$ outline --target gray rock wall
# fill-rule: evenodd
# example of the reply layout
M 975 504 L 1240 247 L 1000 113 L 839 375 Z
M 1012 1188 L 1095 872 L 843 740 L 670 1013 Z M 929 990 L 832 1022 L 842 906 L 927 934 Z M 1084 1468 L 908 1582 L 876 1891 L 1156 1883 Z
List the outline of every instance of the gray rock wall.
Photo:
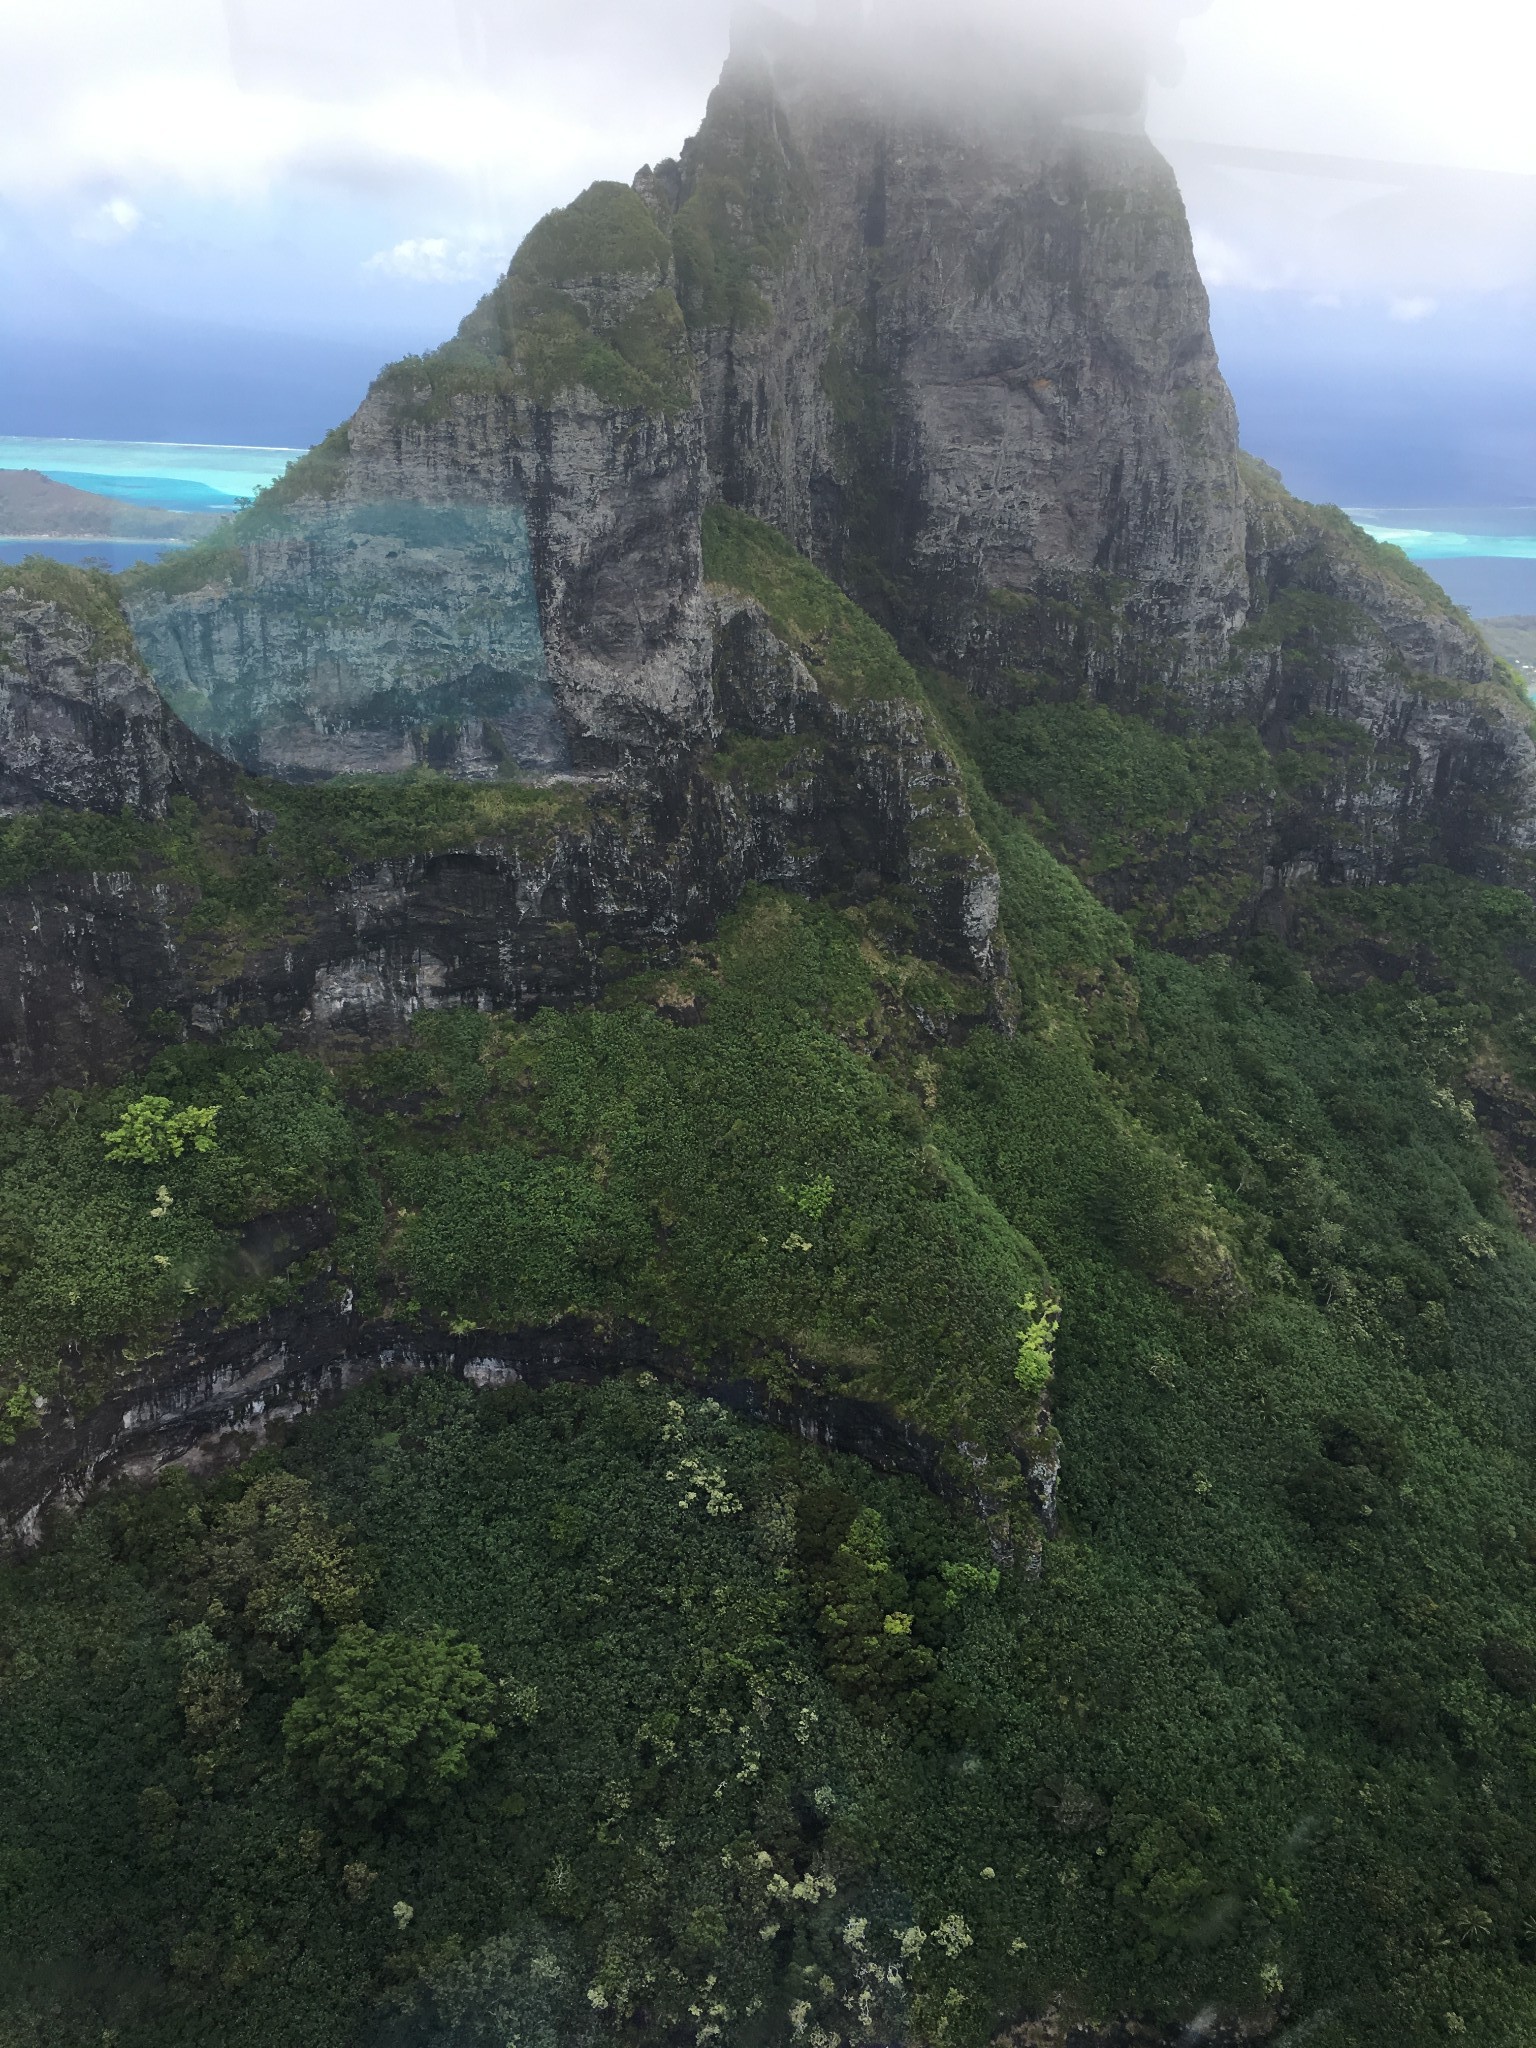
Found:
M 112 814 L 127 809 L 145 818 L 162 818 L 173 795 L 207 790 L 221 780 L 218 764 L 169 710 L 141 663 L 129 653 L 100 647 L 91 624 L 61 603 L 30 593 L 19 576 L 10 586 L 0 567 L 0 817 L 46 804 Z
M 621 1372 L 648 1368 L 709 1394 L 736 1413 L 865 1460 L 880 1470 L 910 1472 L 945 1494 L 966 1496 L 989 1508 L 980 1486 L 956 1475 L 954 1454 L 883 1407 L 843 1396 L 775 1400 L 758 1381 L 695 1365 L 644 1330 L 598 1331 L 575 1326 L 454 1338 L 445 1334 L 413 1336 L 386 1322 L 364 1320 L 347 1301 L 287 1311 L 235 1330 L 187 1333 L 145 1367 L 120 1362 L 121 1381 L 107 1399 L 60 1401 L 8 1450 L 0 1466 L 0 1548 L 28 1548 L 40 1538 L 46 1516 L 68 1512 L 112 1480 L 143 1483 L 170 1465 L 213 1470 L 254 1449 L 268 1432 L 335 1400 L 378 1373 L 446 1372 L 475 1386 L 592 1383 Z M 1009 1542 L 1007 1521 L 993 1516 L 989 1522 L 996 1544 Z
M 1081 660 L 1051 605 L 1096 605 L 1118 621 L 1097 660 L 1115 680 L 1167 679 L 1218 661 L 1247 612 L 1244 501 L 1237 470 L 1236 419 L 1209 334 L 1207 305 L 1173 173 L 1143 138 L 1093 132 L 1023 106 L 996 120 L 945 118 L 843 77 L 832 88 L 800 38 L 735 51 L 702 130 L 681 156 L 677 188 L 681 208 L 712 179 L 731 173 L 749 193 L 775 149 L 800 210 L 788 256 L 753 273 L 766 313 L 730 324 L 695 325 L 712 474 L 727 499 L 776 525 L 859 595 L 881 601 L 945 663 L 981 679 L 1016 666 Z
M 146 661 L 172 705 L 199 734 L 252 771 L 290 775 L 399 771 L 426 762 L 471 778 L 493 776 L 509 762 L 535 770 L 564 766 L 567 752 L 548 684 L 525 518 L 520 505 L 397 495 L 318 502 L 268 517 L 266 534 L 239 551 L 238 573 L 178 598 L 150 594 L 132 605 L 133 625 Z
M 581 822 L 534 828 L 520 841 L 360 863 L 336 881 L 288 885 L 282 941 L 239 944 L 235 932 L 198 929 L 195 891 L 174 873 L 47 874 L 0 896 L 0 1075 L 13 1094 L 103 1077 L 131 1059 L 153 1014 L 167 1012 L 193 1033 L 270 1022 L 296 1044 L 371 1042 L 399 1036 L 419 1009 L 471 1004 L 518 1011 L 595 999 L 619 962 L 666 958 L 681 943 L 704 936 L 753 881 L 807 891 L 909 889 L 918 919 L 917 944 L 963 972 L 990 976 L 999 897 L 995 864 L 971 827 L 959 776 L 917 705 L 904 698 L 837 706 L 751 604 L 708 598 L 707 719 L 717 741 L 651 771 L 596 781 Z M 259 818 L 233 806 L 226 841 L 253 863 L 264 859 Z

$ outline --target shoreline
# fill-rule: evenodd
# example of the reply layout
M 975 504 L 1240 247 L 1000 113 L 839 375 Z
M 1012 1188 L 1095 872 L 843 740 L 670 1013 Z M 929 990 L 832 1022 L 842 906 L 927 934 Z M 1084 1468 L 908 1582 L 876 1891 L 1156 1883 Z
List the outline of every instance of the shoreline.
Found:
M 192 545 L 187 539 L 178 537 L 133 535 L 129 534 L 25 533 L 21 534 L 0 534 L 0 545 L 9 545 L 48 541 L 84 545 L 122 545 L 176 547 Z

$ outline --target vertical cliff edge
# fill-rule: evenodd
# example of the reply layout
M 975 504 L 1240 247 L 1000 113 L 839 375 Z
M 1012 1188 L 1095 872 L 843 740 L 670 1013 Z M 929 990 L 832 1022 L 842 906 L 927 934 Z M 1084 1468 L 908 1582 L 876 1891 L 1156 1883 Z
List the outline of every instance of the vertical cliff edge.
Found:
M 697 136 L 628 187 L 600 183 L 540 223 L 449 344 L 384 370 L 355 414 L 212 543 L 129 578 L 129 613 L 150 668 L 195 728 L 254 769 L 296 776 L 429 765 L 463 777 L 622 770 L 642 777 L 719 738 L 719 608 L 706 592 L 699 520 L 715 500 L 774 527 L 891 631 L 908 656 L 998 705 L 1086 696 L 1183 732 L 1240 719 L 1283 754 L 1297 722 L 1324 717 L 1355 734 L 1314 814 L 1276 819 L 1271 873 L 1387 872 L 1430 844 L 1455 865 L 1513 874 L 1536 834 L 1536 764 L 1521 694 L 1466 619 L 1413 567 L 1333 513 L 1299 505 L 1263 465 L 1243 461 L 1179 193 L 1168 165 L 1123 119 L 1019 94 L 963 107 L 893 81 L 866 50 L 763 16 L 745 21 Z

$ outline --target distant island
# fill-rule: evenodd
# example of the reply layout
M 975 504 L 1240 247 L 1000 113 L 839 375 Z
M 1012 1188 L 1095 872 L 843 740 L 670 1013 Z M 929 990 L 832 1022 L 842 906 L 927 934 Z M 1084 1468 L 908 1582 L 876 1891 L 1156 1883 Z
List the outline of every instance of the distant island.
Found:
M 17 540 L 45 539 L 190 542 L 207 536 L 227 516 L 220 512 L 186 512 L 136 505 L 69 486 L 32 469 L 0 470 L 0 537 Z
M 1527 681 L 1536 681 L 1536 615 L 1518 615 L 1479 620 L 1480 629 L 1494 651 L 1512 664 Z

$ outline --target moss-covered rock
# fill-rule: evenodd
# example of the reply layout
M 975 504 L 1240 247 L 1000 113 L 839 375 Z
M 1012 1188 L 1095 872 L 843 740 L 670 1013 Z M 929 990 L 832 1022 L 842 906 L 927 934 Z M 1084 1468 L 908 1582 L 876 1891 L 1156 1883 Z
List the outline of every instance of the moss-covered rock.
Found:
M 383 373 L 382 384 L 399 416 L 422 421 L 442 418 L 460 396 L 504 395 L 545 405 L 583 389 L 605 406 L 667 414 L 689 405 L 693 387 L 683 319 L 673 291 L 671 245 L 642 199 L 630 187 L 600 180 L 569 205 L 545 216 L 523 240 L 504 278 L 464 320 L 455 339 L 430 355 L 408 358 Z

